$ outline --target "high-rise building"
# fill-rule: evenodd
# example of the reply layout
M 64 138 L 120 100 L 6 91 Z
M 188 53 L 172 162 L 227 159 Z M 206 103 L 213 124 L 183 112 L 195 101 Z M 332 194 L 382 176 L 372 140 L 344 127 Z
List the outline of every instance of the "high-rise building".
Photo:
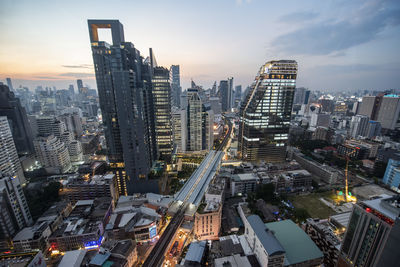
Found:
M 330 125 L 331 117 L 330 119 L 330 114 L 324 113 L 314 113 L 310 115 L 312 116 L 311 117 L 310 126 L 313 127 L 319 127 L 317 126 L 325 127 L 329 127 Z
M 0 247 L 3 249 L 7 247 L 3 244 L 7 244 L 16 233 L 23 228 L 32 224 L 33 222 L 25 196 L 19 180 L 12 177 L 4 176 L 0 176 Z
M 400 259 L 400 255 L 398 252 L 398 247 L 400 235 L 400 203 L 399 196 L 391 196 L 383 195 L 379 197 L 371 200 L 362 201 L 354 205 L 352 213 L 341 248 L 341 254 L 337 266 L 361 266 L 365 267 L 376 266 L 398 266 Z
M 391 158 L 388 162 L 384 176 L 382 180 L 382 182 L 394 190 L 400 192 L 400 161 Z
M 191 88 L 187 90 L 188 98 L 188 105 L 186 110 L 187 114 L 187 145 L 186 147 L 188 151 L 199 151 L 211 149 L 213 144 L 213 130 L 214 114 L 212 110 L 206 108 L 199 94 L 199 90 Z
M 381 124 L 379 122 L 370 120 L 368 123 L 367 128 L 366 134 L 365 137 L 370 139 L 381 135 Z
M 174 143 L 177 152 L 185 152 L 186 150 L 187 138 L 187 127 L 186 110 L 182 109 L 178 110 L 173 111 L 172 116 L 172 126 L 174 137 Z
M 241 105 L 240 114 L 239 135 L 238 139 L 241 156 L 244 160 L 253 161 L 280 162 L 285 160 L 291 116 L 297 73 L 297 62 L 292 60 L 280 60 L 278 61 L 270 61 L 264 64 L 260 69 L 256 77 L 246 98 Z
M 238 107 L 240 103 L 242 96 L 242 85 L 237 85 L 236 87 L 235 85 L 235 90 L 234 107 Z
M 170 161 L 173 149 L 173 140 L 171 120 L 171 87 L 169 81 L 169 73 L 168 69 L 161 67 L 155 67 L 153 70 L 152 82 L 153 88 L 153 103 L 154 107 L 155 127 L 156 138 L 157 146 L 160 157 L 160 159 L 165 160 L 168 162 Z
M 364 115 L 368 116 L 371 120 L 374 120 L 380 122 L 382 128 L 390 130 L 394 130 L 400 128 L 400 122 L 398 121 L 400 114 L 400 96 L 392 94 L 386 95 L 381 94 L 377 96 L 364 96 L 358 114 Z
M 381 105 L 382 99 L 382 95 L 378 95 L 380 96 L 364 96 L 357 114 L 368 116 L 371 120 L 376 120 Z
M 51 135 L 38 137 L 34 142 L 35 149 L 37 158 L 38 158 L 42 166 L 50 173 L 65 173 L 69 171 L 71 167 L 71 162 L 69 154 L 68 147 L 57 137 L 52 134 Z
M 222 112 L 227 112 L 230 108 L 230 101 L 231 101 L 229 88 L 229 84 L 227 80 L 221 80 L 219 86 L 219 95 L 220 93 L 221 102 Z
M 180 107 L 180 98 L 182 91 L 182 89 L 180 83 L 180 66 L 178 65 L 172 65 L 170 69 L 171 81 L 172 100 L 172 104 L 176 107 Z
M 152 98 L 152 86 L 151 82 L 152 68 L 156 65 L 152 56 L 145 61 L 133 44 L 124 40 L 123 25 L 117 20 L 89 20 L 88 22 L 99 100 L 103 118 L 105 136 L 107 141 L 108 157 L 111 167 L 115 168 L 120 194 L 124 195 L 136 192 L 158 192 L 158 182 L 154 180 L 148 180 L 147 175 L 157 154 L 156 149 L 154 123 L 154 112 Z M 98 39 L 98 29 L 106 28 L 111 29 L 112 45 Z
M 0 85 L 0 116 L 6 116 L 9 122 L 14 141 L 17 149 L 18 154 L 30 154 L 34 152 L 33 143 L 33 136 L 32 132 L 25 109 L 21 105 L 20 100 L 10 91 L 8 87 L 4 85 Z
M 6 78 L 7 85 L 11 91 L 14 91 L 14 88 L 13 87 L 11 78 Z
M 294 104 L 302 105 L 303 104 L 308 104 L 310 95 L 310 90 L 307 89 L 303 87 L 299 87 L 301 88 L 296 88 L 296 89 L 294 97 Z
M 83 85 L 83 81 L 80 79 L 78 79 L 77 82 L 78 93 L 81 94 L 82 93 L 82 89 L 84 86 Z
M 362 115 L 355 115 L 357 116 L 353 116 L 350 123 L 350 130 L 349 134 L 352 138 L 356 138 L 359 136 L 366 136 L 369 119 L 368 116 Z
M 229 105 L 228 106 L 228 107 L 229 112 L 232 107 L 233 107 L 234 103 L 234 96 L 233 81 L 233 77 L 229 77 L 231 78 L 228 78 L 228 100 L 227 100 Z
M 14 142 L 8 122 L 7 117 L 1 116 L 0 119 L 0 175 L 8 176 L 12 177 L 17 176 L 21 184 L 25 184 L 25 179 L 21 165 Z
M 74 93 L 74 88 L 73 84 L 70 84 L 69 87 L 68 91 L 69 91 L 71 98 L 73 96 L 75 92 Z

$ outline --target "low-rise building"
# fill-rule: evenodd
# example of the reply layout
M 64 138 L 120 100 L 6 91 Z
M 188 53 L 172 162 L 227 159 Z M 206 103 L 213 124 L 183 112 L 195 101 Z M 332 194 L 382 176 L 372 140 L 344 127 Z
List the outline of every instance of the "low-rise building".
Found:
M 304 169 L 317 176 L 322 180 L 328 184 L 336 184 L 340 176 L 340 172 L 337 170 L 329 166 L 320 164 L 319 163 L 312 160 L 306 159 L 303 154 L 299 153 L 295 153 L 294 152 L 293 157 Z
M 230 187 L 231 185 L 231 194 L 232 196 L 241 195 L 245 195 L 251 192 L 255 192 L 259 179 L 254 173 L 242 173 L 240 174 L 235 174 L 231 176 Z
M 67 200 L 74 203 L 80 200 L 84 200 L 93 199 L 101 197 L 108 197 L 112 198 L 114 203 L 118 202 L 119 194 L 116 178 L 115 174 L 106 174 L 104 175 L 95 175 L 91 177 L 81 176 L 70 178 L 68 180 L 64 185 L 61 195 Z

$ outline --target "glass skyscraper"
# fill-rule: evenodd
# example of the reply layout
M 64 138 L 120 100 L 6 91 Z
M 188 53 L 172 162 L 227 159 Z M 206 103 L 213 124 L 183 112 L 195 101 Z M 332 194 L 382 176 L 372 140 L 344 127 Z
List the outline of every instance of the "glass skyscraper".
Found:
M 153 110 L 151 77 L 152 67 L 149 61 L 145 61 L 133 44 L 124 40 L 123 25 L 117 20 L 88 20 L 89 31 L 100 104 L 102 115 L 110 165 L 114 170 L 118 178 L 118 185 L 120 194 L 131 194 L 135 192 L 158 192 L 157 180 L 147 180 L 147 175 L 157 154 L 155 150 L 154 121 Z M 98 39 L 98 29 L 107 28 L 111 29 L 112 45 Z
M 281 60 L 266 62 L 260 69 L 246 97 L 241 106 L 240 113 L 239 136 L 239 150 L 243 160 L 252 161 L 280 162 L 285 160 L 286 150 L 290 124 L 293 101 L 296 84 L 297 68 L 297 62 L 292 60 Z

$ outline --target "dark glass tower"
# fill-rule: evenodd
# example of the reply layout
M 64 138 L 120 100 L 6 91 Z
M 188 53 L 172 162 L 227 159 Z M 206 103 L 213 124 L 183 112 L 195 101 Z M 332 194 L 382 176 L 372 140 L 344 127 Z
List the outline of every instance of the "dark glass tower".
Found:
M 172 103 L 174 106 L 179 107 L 180 105 L 180 98 L 182 91 L 182 89 L 180 83 L 180 66 L 178 65 L 172 65 L 170 71 L 171 78 L 172 96 Z
M 94 63 L 100 106 L 102 113 L 110 165 L 115 171 L 118 177 L 119 190 L 121 194 L 131 194 L 137 192 L 158 192 L 157 181 L 146 179 L 155 158 L 154 116 L 150 114 L 153 110 L 151 86 L 151 66 L 143 61 L 139 51 L 129 42 L 125 42 L 124 38 L 123 25 L 117 20 L 88 20 L 89 31 Z M 111 45 L 98 39 L 98 28 L 111 28 L 112 41 Z
M 286 148 L 288 138 L 293 100 L 295 90 L 297 71 L 297 62 L 292 60 L 269 61 L 261 67 L 246 97 L 241 106 L 240 113 L 239 138 L 239 149 L 243 160 L 252 161 L 280 162 L 285 160 Z
M 19 98 L 15 97 L 14 93 L 5 85 L 0 85 L 0 116 L 6 116 L 9 122 L 12 133 L 13 138 L 17 149 L 18 154 L 22 155 L 26 154 L 30 154 L 34 153 L 33 140 L 33 136 L 31 127 L 28 120 L 26 112 L 24 107 L 22 107 Z

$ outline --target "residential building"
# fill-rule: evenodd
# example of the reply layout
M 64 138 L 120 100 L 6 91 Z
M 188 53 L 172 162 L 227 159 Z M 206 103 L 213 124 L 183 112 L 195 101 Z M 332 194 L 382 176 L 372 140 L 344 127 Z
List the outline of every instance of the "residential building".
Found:
M 308 88 L 301 87 L 300 88 L 296 88 L 293 104 L 297 104 L 300 105 L 304 104 L 308 104 L 310 95 L 310 90 L 306 89 Z
M 17 232 L 23 228 L 32 224 L 33 222 L 28 205 L 19 180 L 13 177 L 2 176 L 0 179 L 0 249 L 9 249 L 11 239 Z
M 367 267 L 372 266 L 398 266 L 400 259 L 400 255 L 398 252 L 398 243 L 400 235 L 400 203 L 399 196 L 392 196 L 382 195 L 379 197 L 371 200 L 361 201 L 354 205 L 349 225 L 346 232 L 341 248 L 339 261 L 337 266 L 363 266 Z
M 131 42 L 125 42 L 123 29 L 123 25 L 117 20 L 88 20 L 89 31 L 99 97 L 100 106 L 102 113 L 109 160 L 118 178 L 118 186 L 121 194 L 131 194 L 135 192 L 143 192 L 158 191 L 158 180 L 148 180 L 147 176 L 153 163 L 157 158 L 157 149 L 155 136 L 154 113 L 151 78 L 153 69 L 156 65 L 155 59 L 152 54 L 145 61 Z M 107 28 L 111 30 L 112 45 L 98 39 L 98 29 Z
M 231 190 L 231 194 L 232 196 L 241 195 L 247 195 L 248 193 L 255 192 L 259 179 L 254 173 L 243 173 L 241 174 L 235 174 L 231 176 L 230 186 Z
M 362 115 L 355 115 L 357 116 L 353 116 L 350 123 L 350 130 L 349 135 L 353 138 L 358 138 L 359 136 L 363 136 L 363 137 L 367 135 L 368 123 L 370 121 L 368 116 Z
M 381 135 L 381 127 L 382 129 L 380 122 L 370 120 L 368 123 L 367 127 L 367 131 L 366 132 L 365 137 L 371 139 Z
M 169 71 L 162 67 L 155 67 L 153 70 L 152 82 L 153 90 L 153 99 L 154 111 L 155 125 L 156 141 L 159 154 L 161 159 L 169 162 L 171 159 L 173 148 L 173 138 L 171 120 L 172 119 L 171 112 L 171 87 L 169 81 Z
M 341 176 L 340 172 L 337 170 L 327 165 L 323 165 L 318 163 L 318 162 L 306 159 L 303 154 L 299 153 L 294 153 L 293 158 L 294 159 L 306 170 L 315 175 L 328 184 L 332 185 L 333 184 L 337 183 L 338 180 Z
M 19 160 L 16 148 L 9 125 L 8 117 L 0 116 L 0 178 L 3 174 L 3 176 L 17 177 L 17 178 L 23 186 L 25 183 L 25 178 L 20 161 Z
M 35 152 L 36 150 L 36 155 L 39 160 L 41 164 L 48 172 L 55 173 L 64 173 L 69 171 L 71 167 L 71 161 L 68 149 L 57 137 L 51 134 L 52 135 L 38 137 L 34 142 Z
M 394 130 L 399 128 L 400 126 L 399 118 L 400 112 L 400 97 L 397 95 L 386 95 L 384 96 L 383 96 L 379 111 L 376 120 L 377 121 L 381 123 L 382 128 L 387 129 Z
M 25 108 L 21 104 L 19 98 L 15 97 L 15 95 L 8 87 L 4 85 L 0 85 L 0 116 L 6 116 L 8 121 L 18 154 L 22 155 L 34 153 L 33 141 L 34 135 L 33 137 L 32 131 L 27 115 Z
M 382 100 L 382 95 L 378 95 L 380 96 L 364 96 L 362 99 L 361 105 L 359 109 L 357 114 L 364 115 L 368 117 L 372 120 L 376 120 L 378 115 Z
M 271 61 L 264 64 L 258 73 L 245 100 L 243 101 L 240 112 L 239 137 L 239 149 L 243 160 L 252 161 L 281 162 L 285 160 L 291 116 L 294 92 L 295 91 L 297 71 L 297 65 L 296 61 L 290 60 L 282 60 L 278 61 Z
M 317 127 L 319 126 L 324 127 L 328 127 L 330 126 L 330 122 L 331 118 L 330 119 L 330 114 L 324 113 L 314 113 L 311 115 L 311 119 L 310 126 L 313 127 Z

